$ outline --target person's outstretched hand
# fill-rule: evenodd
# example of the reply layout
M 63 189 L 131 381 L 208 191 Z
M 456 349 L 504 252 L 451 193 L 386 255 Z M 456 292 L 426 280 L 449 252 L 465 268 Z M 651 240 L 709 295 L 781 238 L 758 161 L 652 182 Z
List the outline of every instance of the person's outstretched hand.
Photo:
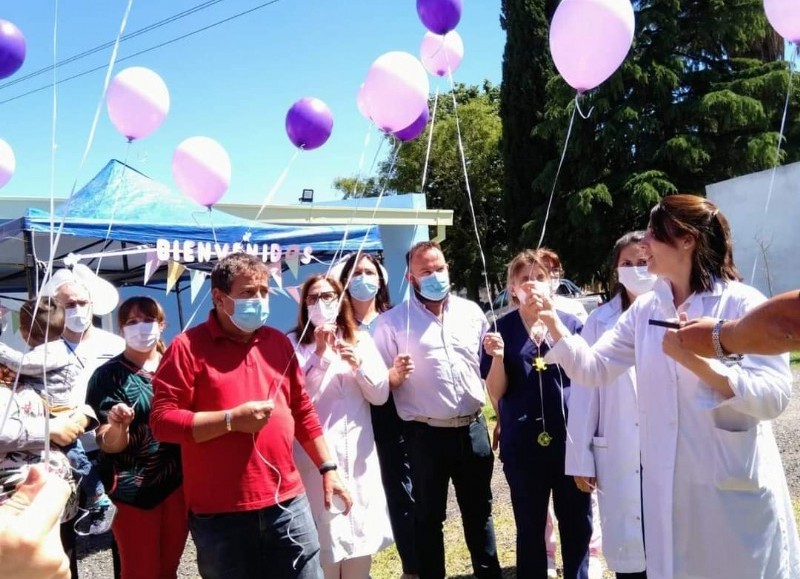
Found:
M 62 547 L 59 531 L 60 518 L 70 493 L 68 484 L 53 474 L 47 473 L 43 466 L 35 465 L 30 468 L 27 478 L 18 486 L 16 491 L 7 502 L 0 506 L 0 568 L 3 579 L 66 579 L 70 578 L 69 561 Z

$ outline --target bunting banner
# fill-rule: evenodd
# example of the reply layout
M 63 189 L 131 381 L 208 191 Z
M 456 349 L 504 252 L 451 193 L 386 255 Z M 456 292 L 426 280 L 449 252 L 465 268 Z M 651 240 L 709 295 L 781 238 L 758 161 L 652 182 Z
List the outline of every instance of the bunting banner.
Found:
M 190 297 L 191 303 L 195 303 L 194 302 L 197 296 L 204 283 L 207 276 L 206 272 L 199 270 L 190 270 Z
M 152 276 L 158 269 L 162 264 L 163 262 L 158 258 L 158 254 L 154 251 L 152 253 L 148 253 L 148 257 L 145 264 L 144 273 L 144 285 L 147 285 Z
M 300 286 L 288 286 L 284 288 L 287 293 L 293 298 L 296 303 L 300 303 Z
M 290 249 L 286 253 L 284 258 L 288 268 L 296 280 L 298 278 L 299 270 L 299 260 L 300 254 L 294 247 L 290 247 Z
M 168 265 L 168 269 L 166 291 L 168 295 L 184 272 L 186 268 L 183 264 L 174 261 L 170 261 Z
M 268 267 L 271 277 L 275 282 L 278 288 L 281 290 L 283 289 L 282 272 L 281 268 L 279 263 L 277 264 L 269 264 Z
M 11 315 L 12 329 L 15 334 L 19 331 L 20 325 L 20 315 L 19 311 L 11 310 Z

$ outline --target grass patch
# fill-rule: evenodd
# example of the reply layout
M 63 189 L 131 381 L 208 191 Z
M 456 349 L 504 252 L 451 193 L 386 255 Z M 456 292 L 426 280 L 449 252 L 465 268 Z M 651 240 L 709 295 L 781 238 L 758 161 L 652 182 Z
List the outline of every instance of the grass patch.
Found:
M 800 367 L 800 351 L 790 352 L 790 362 L 792 367 Z

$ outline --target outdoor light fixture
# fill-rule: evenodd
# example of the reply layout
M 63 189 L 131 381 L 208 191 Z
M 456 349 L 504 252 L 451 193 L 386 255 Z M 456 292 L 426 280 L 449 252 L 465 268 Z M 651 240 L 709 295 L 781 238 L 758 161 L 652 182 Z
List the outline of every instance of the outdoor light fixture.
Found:
M 302 203 L 309 203 L 313 202 L 314 193 L 314 189 L 303 189 L 302 194 L 299 200 Z

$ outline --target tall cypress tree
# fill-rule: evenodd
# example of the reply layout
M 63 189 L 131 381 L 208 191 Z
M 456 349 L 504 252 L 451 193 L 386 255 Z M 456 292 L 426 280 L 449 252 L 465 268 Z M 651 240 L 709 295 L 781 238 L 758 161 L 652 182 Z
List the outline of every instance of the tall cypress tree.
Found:
M 627 231 L 646 226 L 648 211 L 662 196 L 679 192 L 703 195 L 705 185 L 773 166 L 789 77 L 787 64 L 781 61 L 783 46 L 766 21 L 761 0 L 741 0 L 735 3 L 718 0 L 642 0 L 635 3 L 637 23 L 633 49 L 619 71 L 602 86 L 583 98 L 582 109 L 594 108 L 589 119 L 577 118 L 558 185 L 545 242 L 561 253 L 569 273 L 585 283 L 594 275 L 616 238 Z M 558 77 L 548 85 L 545 118 L 534 127 L 534 136 L 556 140 L 563 146 L 568 119 L 572 112 L 574 92 Z M 557 151 L 534 182 L 537 203 L 524 230 L 527 244 L 535 243 L 541 230 L 546 202 L 555 174 Z M 800 98 L 797 90 L 790 106 L 787 136 L 779 162 L 800 160 Z
M 534 127 L 542 121 L 547 97 L 546 84 L 555 73 L 549 50 L 549 20 L 557 5 L 557 0 L 501 0 L 501 25 L 507 35 L 503 61 L 503 81 L 501 89 L 500 112 L 503 130 L 502 153 L 505 170 L 504 181 L 504 198 L 509 240 L 512 249 L 520 249 L 522 227 L 538 204 L 534 197 L 533 182 L 543 169 L 552 145 L 549 140 L 533 134 Z

